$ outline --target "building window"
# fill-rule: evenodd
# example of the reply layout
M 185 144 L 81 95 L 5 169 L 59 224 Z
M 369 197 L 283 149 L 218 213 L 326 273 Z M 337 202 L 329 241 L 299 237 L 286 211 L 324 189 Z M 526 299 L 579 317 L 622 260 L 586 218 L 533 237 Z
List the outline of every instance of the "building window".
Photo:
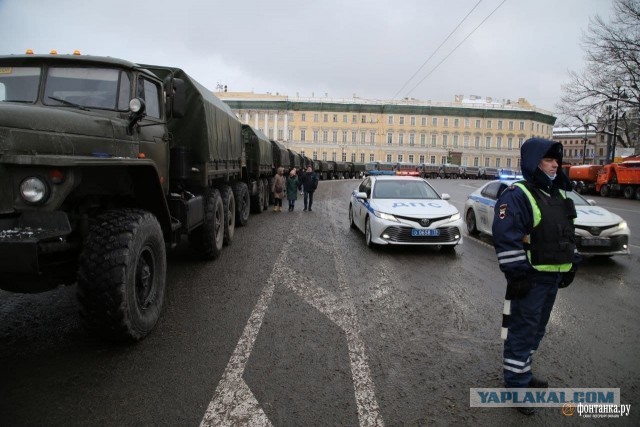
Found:
M 352 135 L 351 142 L 355 144 L 357 141 L 357 132 L 355 131 L 351 131 Z
M 463 138 L 463 142 L 464 148 L 469 148 L 470 140 L 470 136 L 468 135 L 464 135 Z
M 388 117 L 388 123 L 389 125 L 393 125 L 393 117 L 394 116 L 390 115 Z
M 405 124 L 404 121 L 405 123 L 405 118 L 404 116 L 400 116 L 399 119 L 399 123 L 400 125 L 404 125 Z
M 326 122 L 324 123 L 328 122 L 328 114 L 326 113 L 324 114 L 323 115 L 323 122 Z
M 319 120 L 319 115 L 318 113 L 314 113 L 314 117 L 313 121 L 316 122 L 320 121 Z
M 397 157 L 397 161 L 399 162 L 403 162 L 403 156 L 402 154 L 398 154 Z
M 437 141 L 437 134 L 431 134 L 431 145 L 432 147 L 436 147 Z
M 284 130 L 282 129 L 278 129 L 278 140 L 283 140 L 284 138 Z
M 460 119 L 456 118 L 454 120 L 454 128 L 458 128 L 459 126 L 459 120 Z
M 520 137 L 518 139 L 518 148 L 522 148 L 521 147 L 524 141 L 524 138 Z
M 415 144 L 415 134 L 411 133 L 410 134 L 409 145 L 413 147 Z
M 303 142 L 307 141 L 306 140 L 306 130 L 302 129 L 304 130 L 299 131 L 301 132 L 300 135 L 300 140 Z
M 414 155 L 410 154 L 409 156 L 408 154 L 408 161 L 409 163 L 413 163 L 414 161 Z
M 502 130 L 503 128 L 503 122 L 502 120 L 498 120 L 497 122 L 498 128 L 498 130 Z
M 469 127 L 470 129 L 470 118 L 465 118 L 464 121 L 464 127 L 468 129 Z
M 352 115 L 352 123 L 357 123 L 357 115 L 353 114 L 355 115 Z
M 363 130 L 361 133 L 361 144 L 365 144 L 365 138 L 366 134 Z
M 392 156 L 391 154 L 387 154 L 386 157 L 386 162 L 391 163 L 392 161 Z
M 312 156 L 313 160 L 317 160 L 318 159 L 317 152 L 318 151 L 313 151 L 313 152 Z
M 496 168 L 500 168 L 501 163 L 501 159 L 500 158 L 496 158 L 495 165 Z
M 513 148 L 513 139 L 512 137 L 508 137 L 508 147 L 506 147 L 510 150 L 514 149 Z
M 404 141 L 404 134 L 402 133 L 399 134 L 399 138 L 398 142 L 399 146 L 402 146 Z
M 287 114 L 288 120 L 289 122 L 293 122 L 294 120 L 294 115 L 293 113 L 289 113 Z
M 425 160 L 425 156 L 423 155 L 419 155 L 419 162 L 420 164 L 424 163 Z
M 487 156 L 484 160 L 484 165 L 485 167 L 489 167 L 490 165 L 490 158 L 488 157 Z
M 342 131 L 342 142 L 346 144 L 347 142 L 347 131 Z
M 345 114 L 343 114 L 342 118 L 342 122 L 345 123 L 349 122 L 348 121 L 347 115 Z
M 453 138 L 453 147 L 456 148 L 458 147 L 459 140 L 459 136 L 458 135 L 454 135 Z
M 374 132 L 370 132 L 370 145 L 375 145 L 375 137 L 376 133 Z
M 447 163 L 447 156 L 441 156 L 441 164 L 443 164 Z
M 333 123 L 337 123 L 338 121 L 338 116 L 337 114 L 333 114 L 332 119 Z
M 269 128 L 268 133 L 268 135 L 269 139 L 273 139 L 274 137 L 274 130 L 273 128 Z
M 473 167 L 474 166 L 478 167 L 479 165 L 479 159 L 478 157 L 474 157 L 473 163 Z
M 445 118 L 447 117 L 443 118 L 443 125 L 444 127 L 448 127 L 449 125 L 449 118 Z
M 366 122 L 367 124 L 366 115 L 362 115 L 361 118 L 361 123 L 365 124 Z
M 324 152 L 322 154 L 322 160 L 325 161 L 327 160 L 327 154 L 328 153 Z
M 351 162 L 355 162 L 356 160 L 356 153 L 351 153 Z
M 306 113 L 301 113 L 301 122 L 305 122 L 306 120 Z
M 338 137 L 338 133 L 337 131 L 333 131 L 332 134 L 332 139 L 333 143 L 337 143 Z
M 502 147 L 502 137 L 500 136 L 497 137 L 496 147 L 497 149 L 501 149 Z
M 436 158 L 433 154 L 431 157 L 430 155 L 430 164 L 436 164 Z
M 410 119 L 410 124 L 411 126 L 415 126 L 416 124 L 416 120 L 415 116 L 411 116 Z
M 290 129 L 288 131 L 288 139 L 289 141 L 293 140 L 293 131 L 294 130 Z
M 506 166 L 507 168 L 511 168 L 511 164 L 512 164 L 511 160 L 512 160 L 511 158 L 507 158 L 506 161 Z
M 388 133 L 387 136 L 387 143 L 388 145 L 392 145 L 393 141 L 393 135 L 392 133 Z
M 422 118 L 421 116 L 421 124 L 422 126 L 426 126 L 427 124 L 427 118 L 423 116 Z
M 474 148 L 479 149 L 480 145 L 480 136 L 475 136 L 474 141 Z
M 477 119 L 475 121 L 475 127 L 476 129 L 480 129 L 481 127 L 481 120 Z
M 514 123 L 513 121 L 509 121 L 508 128 L 508 129 L 512 131 L 513 129 L 514 131 Z
M 318 142 L 318 133 L 320 133 L 316 130 L 314 130 L 313 133 L 313 140 L 314 142 Z
M 369 161 L 371 162 L 375 161 L 375 155 L 372 153 L 370 153 L 369 157 Z M 364 153 L 362 153 L 361 156 L 361 162 L 364 162 Z
M 324 130 L 326 131 L 323 131 L 323 142 L 328 142 L 328 131 Z
M 489 149 L 490 147 L 491 149 L 491 137 L 486 137 L 485 148 Z
M 437 126 L 438 124 L 438 119 L 437 117 L 433 117 L 432 120 L 432 126 Z
M 492 127 L 492 120 L 487 120 L 487 129 L 491 129 Z
M 520 131 L 524 130 L 525 126 L 525 125 L 524 121 L 520 121 L 519 124 L 519 130 L 522 130 Z
M 422 133 L 420 136 L 420 145 L 421 147 L 425 147 L 426 145 L 426 134 Z

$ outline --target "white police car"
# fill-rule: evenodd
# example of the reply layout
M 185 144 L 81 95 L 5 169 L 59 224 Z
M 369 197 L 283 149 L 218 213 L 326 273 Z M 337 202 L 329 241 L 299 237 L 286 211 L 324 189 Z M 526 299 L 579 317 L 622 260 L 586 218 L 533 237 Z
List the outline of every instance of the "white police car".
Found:
M 577 247 L 579 252 L 584 255 L 625 255 L 630 253 L 628 242 L 630 231 L 625 221 L 619 216 L 601 207 L 595 206 L 595 201 L 585 199 L 574 191 L 566 193 L 574 202 L 578 217 L 574 220 Z M 494 215 L 494 207 L 499 196 L 506 188 L 518 180 L 494 180 L 484 185 L 469 195 L 465 204 L 464 213 L 468 234 L 475 235 L 482 232 L 492 236 L 492 226 Z
M 426 180 L 417 177 L 399 176 L 367 176 L 351 196 L 349 208 L 349 219 L 351 227 L 360 229 L 364 233 L 367 246 L 392 244 L 415 245 L 437 245 L 450 250 L 462 242 L 463 221 L 457 208 L 447 202 L 449 195 L 445 194 L 440 195 Z

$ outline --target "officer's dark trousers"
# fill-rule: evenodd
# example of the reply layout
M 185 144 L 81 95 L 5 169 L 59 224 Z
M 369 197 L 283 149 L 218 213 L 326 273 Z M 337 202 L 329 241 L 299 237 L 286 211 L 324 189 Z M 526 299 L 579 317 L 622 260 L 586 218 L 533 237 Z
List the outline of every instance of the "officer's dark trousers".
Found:
M 314 192 L 312 191 L 307 191 L 305 188 L 304 193 L 304 209 L 312 209 L 313 199 Z
M 507 336 L 504 345 L 504 376 L 505 386 L 510 388 L 527 387 L 532 377 L 531 365 L 533 353 L 537 350 L 545 332 L 556 297 L 561 274 L 557 273 L 536 273 L 529 278 L 532 286 L 528 294 L 523 298 L 510 300 L 510 315 L 507 322 L 508 328 Z

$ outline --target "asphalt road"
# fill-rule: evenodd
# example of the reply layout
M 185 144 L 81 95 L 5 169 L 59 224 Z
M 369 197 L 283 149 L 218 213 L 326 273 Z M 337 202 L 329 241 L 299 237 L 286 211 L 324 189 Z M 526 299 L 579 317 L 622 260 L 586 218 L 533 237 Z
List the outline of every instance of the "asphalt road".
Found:
M 357 181 L 320 182 L 313 212 L 303 212 L 301 199 L 295 212 L 252 214 L 248 226 L 236 230 L 235 239 L 216 262 L 194 262 L 187 246 L 170 254 L 167 295 L 161 320 L 150 336 L 134 346 L 116 346 L 88 337 L 78 317 L 74 286 L 36 295 L 0 294 L 0 425 L 168 425 L 413 425 L 582 424 L 584 419 L 563 416 L 559 408 L 540 409 L 529 419 L 509 408 L 470 408 L 469 388 L 502 386 L 500 325 L 505 284 L 488 237 L 466 238 L 453 255 L 435 249 L 407 247 L 366 249 L 363 234 L 349 228 L 347 212 L 349 195 Z M 534 360 L 534 370 L 554 387 L 601 387 L 621 389 L 621 403 L 631 404 L 631 417 L 607 421 L 611 424 L 640 425 L 640 262 L 640 201 L 595 198 L 599 204 L 619 213 L 631 224 L 633 256 L 585 260 L 572 287 L 560 291 L 545 339 Z M 461 210 L 467 195 L 482 181 L 434 180 L 437 190 L 451 194 L 451 202 Z

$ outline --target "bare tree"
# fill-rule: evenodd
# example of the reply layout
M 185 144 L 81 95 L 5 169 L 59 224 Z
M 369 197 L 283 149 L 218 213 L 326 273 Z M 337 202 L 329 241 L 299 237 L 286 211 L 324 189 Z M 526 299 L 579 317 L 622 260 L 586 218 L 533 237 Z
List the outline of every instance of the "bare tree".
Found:
M 625 147 L 637 144 L 640 112 L 640 0 L 613 0 L 613 14 L 609 23 L 597 15 L 591 19 L 588 28 L 583 34 L 583 48 L 585 52 L 585 68 L 581 72 L 569 71 L 569 82 L 562 87 L 561 103 L 557 105 L 560 117 L 560 123 L 567 125 L 579 125 L 588 116 L 599 118 L 599 122 L 606 122 L 610 120 L 611 110 L 608 106 L 615 104 L 619 106 L 618 143 Z

